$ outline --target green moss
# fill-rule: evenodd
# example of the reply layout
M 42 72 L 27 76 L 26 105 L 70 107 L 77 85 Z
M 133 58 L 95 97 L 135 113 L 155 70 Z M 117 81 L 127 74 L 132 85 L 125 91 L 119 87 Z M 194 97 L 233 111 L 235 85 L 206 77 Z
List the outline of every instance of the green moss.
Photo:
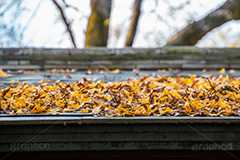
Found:
M 234 11 L 232 13 L 233 15 L 233 19 L 237 20 L 240 19 L 240 3 L 237 3 L 237 5 L 235 5 Z

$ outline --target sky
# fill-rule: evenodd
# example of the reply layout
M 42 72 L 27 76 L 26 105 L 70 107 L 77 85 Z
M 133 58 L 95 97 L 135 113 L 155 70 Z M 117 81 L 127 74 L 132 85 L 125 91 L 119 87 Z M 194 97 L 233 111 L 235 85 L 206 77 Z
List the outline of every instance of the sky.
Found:
M 185 26 L 191 21 L 200 19 L 226 1 L 224 0 L 218 0 L 214 1 L 204 0 L 198 0 L 194 1 L 188 0 L 145 0 L 142 5 L 142 13 L 140 17 L 138 28 L 133 47 L 139 47 L 143 48 L 148 47 L 160 47 L 164 45 L 170 37 L 172 35 L 183 28 Z M 54 5 L 51 0 L 23 0 L 23 11 L 20 22 L 23 34 L 23 38 L 21 44 L 22 47 L 35 47 L 58 48 L 72 48 L 72 45 L 65 27 L 61 19 L 59 12 Z M 130 22 L 133 0 L 113 0 L 110 22 L 110 32 L 108 44 L 108 47 L 118 48 L 122 48 L 124 44 Z M 77 9 L 68 8 L 64 11 L 72 25 L 72 29 L 77 43 L 78 48 L 84 48 L 85 33 L 90 12 L 90 0 L 66 0 L 67 3 L 77 8 Z M 201 47 L 228 47 L 239 41 L 240 33 L 236 28 L 240 28 L 240 23 L 236 21 L 229 22 L 207 34 L 197 45 Z M 59 0 L 58 1 L 61 5 L 63 1 Z

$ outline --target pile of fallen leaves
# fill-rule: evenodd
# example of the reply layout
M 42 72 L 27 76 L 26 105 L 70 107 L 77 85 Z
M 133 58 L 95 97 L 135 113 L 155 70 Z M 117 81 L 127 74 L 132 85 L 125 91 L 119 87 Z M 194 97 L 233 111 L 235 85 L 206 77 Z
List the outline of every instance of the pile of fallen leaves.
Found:
M 12 85 L 4 89 L 0 89 L 0 113 L 5 114 L 33 114 L 38 113 L 55 114 L 64 112 L 79 113 L 91 113 L 98 116 L 165 116 L 163 115 L 172 116 L 229 116 L 231 115 L 240 116 L 240 79 L 220 76 L 215 78 L 211 76 L 207 78 L 192 76 L 188 78 L 180 77 L 172 77 L 160 76 L 150 77 L 144 74 L 139 80 L 131 79 L 121 82 L 101 82 L 103 81 L 93 82 L 85 78 L 72 84 L 68 83 L 42 84 L 38 86 L 30 85 L 26 83 L 19 83 L 18 87 Z

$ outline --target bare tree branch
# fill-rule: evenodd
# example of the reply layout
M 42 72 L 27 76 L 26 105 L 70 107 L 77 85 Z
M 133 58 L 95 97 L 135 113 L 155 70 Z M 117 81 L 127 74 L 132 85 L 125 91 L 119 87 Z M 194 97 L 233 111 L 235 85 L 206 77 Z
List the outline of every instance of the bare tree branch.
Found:
M 24 27 L 23 28 L 20 32 L 20 37 L 23 37 L 23 35 L 25 31 L 29 26 L 33 19 L 36 15 L 43 1 L 39 1 L 39 2 L 31 15 L 31 16 L 28 20 Z
M 227 0 L 223 5 L 206 16 L 202 19 L 186 26 L 186 27 L 171 37 L 171 39 L 167 42 L 166 46 L 177 46 L 190 45 L 194 45 L 204 36 L 209 32 L 215 28 L 220 26 L 225 23 L 232 20 L 236 20 L 240 19 L 240 0 Z
M 72 30 L 71 29 L 71 24 L 68 22 L 63 10 L 60 5 L 55 1 L 57 0 L 52 0 L 55 5 L 58 9 L 61 15 L 61 17 L 67 29 L 67 33 L 68 32 L 72 43 L 75 49 L 76 48 L 77 48 L 73 34 Z
M 134 4 L 133 9 L 131 20 L 131 23 L 128 31 L 127 38 L 125 44 L 125 46 L 132 46 L 135 36 L 137 28 L 138 22 L 141 12 L 141 6 L 142 0 L 135 0 Z
M 65 7 L 75 9 L 73 10 L 78 11 L 80 10 L 76 7 L 67 3 L 65 0 L 62 0 L 62 1 L 65 6 Z

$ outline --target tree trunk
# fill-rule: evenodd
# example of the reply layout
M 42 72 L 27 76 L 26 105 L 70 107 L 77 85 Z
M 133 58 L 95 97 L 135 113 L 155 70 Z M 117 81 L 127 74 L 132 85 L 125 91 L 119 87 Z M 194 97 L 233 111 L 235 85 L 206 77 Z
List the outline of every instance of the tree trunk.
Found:
M 240 19 L 240 0 L 228 0 L 221 6 L 217 9 L 206 16 L 202 19 L 193 23 L 188 25 L 183 29 L 176 34 L 172 36 L 170 40 L 168 41 L 166 45 L 169 46 L 178 46 L 191 45 L 195 45 L 198 41 L 199 40 L 209 32 L 215 28 L 227 22 L 232 20 L 236 20 Z
M 88 21 L 88 24 L 86 34 L 85 47 L 102 46 L 107 46 L 108 34 L 109 25 L 109 21 L 111 9 L 111 0 L 91 0 L 91 9 L 92 11 Z
M 133 9 L 131 20 L 131 23 L 128 31 L 127 38 L 125 44 L 125 46 L 132 46 L 135 36 L 137 28 L 138 22 L 141 12 L 141 6 L 142 0 L 135 0 L 134 4 Z

